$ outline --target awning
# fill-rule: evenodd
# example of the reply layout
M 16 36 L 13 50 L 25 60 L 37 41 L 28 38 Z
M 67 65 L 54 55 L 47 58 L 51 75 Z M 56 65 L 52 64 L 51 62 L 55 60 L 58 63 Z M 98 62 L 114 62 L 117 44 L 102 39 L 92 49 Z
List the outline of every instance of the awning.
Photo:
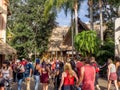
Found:
M 7 55 L 5 54 L 9 55 L 16 54 L 18 52 L 16 50 L 6 43 L 2 42 L 0 42 L 0 54 L 4 54 Z

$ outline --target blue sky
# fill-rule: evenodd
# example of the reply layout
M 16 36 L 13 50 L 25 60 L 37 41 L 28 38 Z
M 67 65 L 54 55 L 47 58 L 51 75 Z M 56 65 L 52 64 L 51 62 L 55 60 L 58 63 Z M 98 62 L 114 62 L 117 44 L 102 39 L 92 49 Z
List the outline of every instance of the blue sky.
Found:
M 71 16 L 69 12 L 66 17 L 66 15 L 65 15 L 63 10 L 61 10 L 58 14 L 57 18 L 56 19 L 57 23 L 58 21 L 59 26 L 69 26 L 70 24 Z M 81 8 L 78 14 L 78 15 L 83 22 L 89 22 L 89 18 L 85 17 L 86 14 L 88 14 L 88 10 L 87 12 L 88 7 L 87 2 L 89 0 L 86 0 L 82 3 Z

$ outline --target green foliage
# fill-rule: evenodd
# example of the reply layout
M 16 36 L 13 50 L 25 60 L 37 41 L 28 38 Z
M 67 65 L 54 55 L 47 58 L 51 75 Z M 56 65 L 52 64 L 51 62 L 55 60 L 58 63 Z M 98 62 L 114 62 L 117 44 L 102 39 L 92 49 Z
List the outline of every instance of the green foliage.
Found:
M 87 56 L 85 55 L 89 56 L 96 53 L 99 47 L 100 43 L 100 41 L 97 37 L 97 35 L 95 31 L 91 30 L 87 31 L 83 31 L 77 35 L 75 37 L 74 41 L 75 47 L 80 53 L 81 54 L 84 56 Z
M 55 19 L 56 14 L 52 13 L 49 16 L 47 21 L 46 18 L 44 15 L 44 0 L 10 0 L 10 7 L 9 7 L 12 12 L 12 15 L 8 17 L 8 26 L 10 30 L 14 35 L 14 38 L 13 36 L 11 41 L 8 42 L 13 46 L 13 47 L 17 49 L 19 58 L 20 57 L 26 57 L 31 53 L 38 53 L 42 54 L 46 49 L 47 51 L 48 39 L 51 33 L 51 31 L 55 25 L 56 24 Z
M 96 53 L 95 56 L 97 57 L 97 61 L 101 64 L 104 64 L 105 61 L 106 63 L 108 58 L 112 58 L 113 60 L 114 56 L 114 49 L 115 51 L 114 46 L 115 48 L 114 44 L 115 46 L 113 39 L 112 41 L 109 37 L 109 39 L 106 39 L 108 40 L 104 42 L 104 46 L 103 44 Z
M 45 16 L 48 16 L 49 12 L 56 12 L 56 11 L 61 9 L 61 8 L 65 10 L 65 11 L 66 16 L 68 11 L 70 11 L 72 13 L 73 13 L 75 5 L 75 2 L 77 2 L 78 8 L 79 11 L 81 4 L 84 0 L 46 0 L 45 4 L 45 8 L 44 12 Z
M 120 0 L 108 0 L 109 4 L 114 5 L 116 7 L 120 6 Z

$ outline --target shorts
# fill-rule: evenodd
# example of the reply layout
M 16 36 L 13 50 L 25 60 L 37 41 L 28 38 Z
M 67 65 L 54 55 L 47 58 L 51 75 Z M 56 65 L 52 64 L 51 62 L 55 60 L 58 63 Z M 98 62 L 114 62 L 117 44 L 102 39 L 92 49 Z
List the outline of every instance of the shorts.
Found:
M 70 85 L 64 85 L 63 88 L 63 90 L 71 90 L 70 87 Z
M 117 75 L 115 71 L 114 73 L 110 73 L 109 80 L 117 80 Z

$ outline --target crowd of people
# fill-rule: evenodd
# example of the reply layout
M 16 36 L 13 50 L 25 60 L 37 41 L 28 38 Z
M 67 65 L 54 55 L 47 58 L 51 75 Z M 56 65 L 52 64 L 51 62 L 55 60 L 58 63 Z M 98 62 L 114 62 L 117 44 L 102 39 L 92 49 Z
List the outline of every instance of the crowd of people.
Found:
M 5 90 L 6 84 L 5 86 L 5 82 L 9 83 L 6 85 L 10 85 L 10 82 L 16 83 L 17 85 L 18 90 L 21 90 L 22 86 L 22 83 L 25 82 L 26 88 L 26 90 L 30 90 L 31 83 L 30 83 L 33 78 L 34 80 L 34 90 L 38 90 L 39 89 L 39 85 L 42 84 L 42 90 L 48 90 L 48 85 L 52 83 L 54 84 L 54 90 L 93 90 L 98 89 L 96 90 L 101 90 L 101 89 L 98 82 L 100 69 L 105 67 L 106 66 L 108 67 L 106 71 L 107 71 L 107 74 L 106 74 L 108 82 L 107 89 L 108 90 L 110 90 L 111 83 L 114 83 L 116 90 L 119 90 L 120 84 L 120 60 L 119 58 L 115 58 L 115 63 L 113 63 L 112 59 L 109 58 L 107 63 L 105 65 L 101 66 L 96 62 L 95 57 L 92 57 L 88 58 L 84 58 L 80 60 L 74 59 L 70 59 L 67 61 L 65 61 L 54 59 L 52 61 L 48 60 L 41 60 L 38 58 L 36 58 L 35 62 L 32 62 L 28 57 L 27 59 L 23 58 L 22 60 L 17 59 L 12 61 L 9 61 L 7 60 L 3 62 L 0 72 L 0 90 Z

